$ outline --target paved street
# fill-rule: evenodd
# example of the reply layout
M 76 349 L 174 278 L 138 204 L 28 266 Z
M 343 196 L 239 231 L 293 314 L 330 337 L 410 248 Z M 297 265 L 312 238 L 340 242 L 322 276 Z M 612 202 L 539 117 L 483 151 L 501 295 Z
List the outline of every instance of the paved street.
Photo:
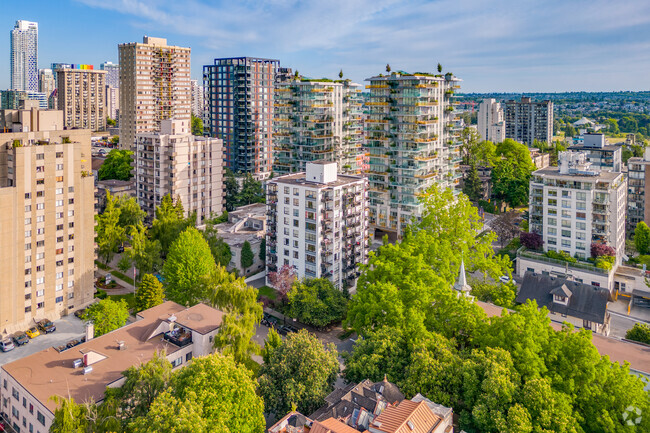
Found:
M 34 339 L 31 339 L 29 343 L 25 345 L 17 347 L 12 351 L 4 353 L 0 352 L 0 365 L 15 361 L 50 347 L 55 347 L 66 344 L 69 340 L 78 339 L 85 335 L 85 327 L 83 322 L 74 315 L 70 315 L 53 322 L 56 326 L 57 330 L 49 334 L 42 334 Z

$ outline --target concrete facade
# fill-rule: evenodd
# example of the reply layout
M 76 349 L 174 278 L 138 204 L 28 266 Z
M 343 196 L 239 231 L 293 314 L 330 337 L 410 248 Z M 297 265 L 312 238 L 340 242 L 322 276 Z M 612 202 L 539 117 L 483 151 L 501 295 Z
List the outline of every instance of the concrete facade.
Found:
M 346 80 L 338 82 L 311 80 L 297 78 L 276 83 L 274 102 L 275 108 L 273 138 L 273 173 L 286 174 L 305 170 L 306 163 L 319 160 L 336 162 L 340 173 L 359 174 L 366 168 L 364 163 L 365 153 L 362 148 L 363 140 L 362 97 L 359 85 Z
M 375 235 L 381 237 L 385 232 L 398 238 L 408 224 L 420 217 L 424 207 L 417 197 L 434 184 L 456 191 L 461 176 L 459 168 L 461 160 L 459 150 L 460 125 L 455 120 L 453 96 L 455 91 L 460 88 L 460 80 L 452 75 L 408 74 L 392 74 L 388 76 L 378 76 L 367 79 L 370 95 L 365 107 L 368 114 L 365 129 L 366 148 L 369 154 L 369 167 L 368 171 L 370 208 L 369 216 L 371 228 L 376 231 Z
M 58 109 L 64 112 L 64 126 L 68 129 L 76 128 L 81 129 L 89 129 L 93 131 L 104 131 L 106 126 L 105 79 L 105 71 L 89 69 L 68 69 L 57 69 L 57 99 Z M 82 67 L 86 65 L 78 65 Z
M 321 162 L 317 163 L 306 163 L 307 171 L 275 178 L 267 182 L 267 270 L 272 273 L 285 265 L 291 265 L 295 270 L 298 278 L 327 278 L 338 288 L 355 287 L 359 264 L 367 263 L 369 247 L 367 205 L 367 181 L 361 177 L 337 174 L 336 163 Z
M 534 102 L 528 97 L 522 97 L 520 101 L 511 100 L 506 102 L 505 107 L 505 121 L 506 129 L 505 138 L 510 138 L 518 142 L 533 146 L 535 140 L 548 143 L 552 143 L 553 131 L 553 121 L 554 117 L 553 108 L 553 103 L 549 101 Z
M 628 169 L 628 179 L 627 230 L 629 234 L 633 233 L 638 223 L 642 221 L 650 224 L 650 205 L 650 187 L 650 172 L 648 168 L 650 165 L 650 149 L 646 147 L 643 158 L 636 157 L 630 158 L 627 163 Z
M 63 130 L 63 112 L 58 110 L 38 110 L 36 101 L 26 101 L 27 108 L 11 110 L 0 110 L 0 132 L 20 132 L 43 131 Z
M 54 320 L 86 306 L 93 300 L 94 244 L 94 179 L 91 172 L 90 153 L 90 131 L 86 130 L 57 131 L 0 134 L 0 273 L 3 277 L 0 282 L 0 314 L 1 332 L 6 333 L 27 329 L 36 320 L 47 318 Z
M 165 195 L 170 194 L 174 200 L 180 199 L 187 214 L 196 211 L 198 225 L 212 214 L 219 215 L 223 212 L 223 145 L 221 140 L 216 138 L 196 137 L 191 134 L 191 120 L 165 120 L 161 122 L 160 133 L 137 134 L 136 146 L 134 155 L 137 199 L 141 207 L 152 218 L 155 214 L 155 209 Z
M 501 143 L 505 138 L 505 130 L 504 111 L 499 102 L 492 98 L 485 99 L 479 104 L 477 128 L 479 134 L 482 140 L 486 140 L 495 143 Z
M 135 146 L 136 135 L 160 131 L 160 121 L 168 119 L 191 120 L 190 69 L 191 48 L 167 45 L 167 39 L 144 36 L 143 43 L 127 43 L 118 45 L 120 72 L 119 112 L 120 146 L 124 149 L 130 149 Z

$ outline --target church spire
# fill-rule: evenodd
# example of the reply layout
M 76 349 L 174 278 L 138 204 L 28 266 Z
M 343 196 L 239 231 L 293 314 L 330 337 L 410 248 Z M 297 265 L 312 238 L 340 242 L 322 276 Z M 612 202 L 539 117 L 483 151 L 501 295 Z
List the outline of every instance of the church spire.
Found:
M 459 276 L 457 282 L 454 286 L 454 289 L 462 293 L 467 294 L 471 291 L 471 287 L 467 283 L 466 275 L 464 263 L 464 259 L 461 259 L 461 263 L 459 272 Z

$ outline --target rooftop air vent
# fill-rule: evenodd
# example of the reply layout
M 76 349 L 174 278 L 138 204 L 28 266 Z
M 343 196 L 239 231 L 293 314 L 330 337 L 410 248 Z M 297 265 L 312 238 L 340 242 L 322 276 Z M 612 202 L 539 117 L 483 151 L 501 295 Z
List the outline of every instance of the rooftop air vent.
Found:
M 81 367 L 83 363 L 83 360 L 81 359 L 77 359 L 73 361 L 73 368 L 76 368 L 74 369 Z
M 83 372 L 84 375 L 90 374 L 93 370 L 93 367 L 91 366 L 86 366 L 88 367 L 84 367 Z
M 410 429 L 410 430 L 414 430 L 414 423 L 413 425 L 412 421 L 408 420 L 410 421 L 407 421 L 407 424 Z

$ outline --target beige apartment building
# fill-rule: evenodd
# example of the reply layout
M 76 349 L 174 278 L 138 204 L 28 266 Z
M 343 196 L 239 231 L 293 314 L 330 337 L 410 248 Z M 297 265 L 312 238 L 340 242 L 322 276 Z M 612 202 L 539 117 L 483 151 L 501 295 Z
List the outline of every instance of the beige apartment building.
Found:
M 145 36 L 142 43 L 128 43 L 119 45 L 120 82 L 119 101 L 119 109 L 120 147 L 130 149 L 135 145 L 136 135 L 150 133 L 159 131 L 161 121 L 166 119 L 191 120 L 190 59 L 191 48 L 169 46 L 166 39 Z
M 199 225 L 212 214 L 217 215 L 223 213 L 223 143 L 221 139 L 195 136 L 191 134 L 191 120 L 162 120 L 159 133 L 138 134 L 136 139 L 135 158 L 136 192 L 139 204 L 152 218 L 155 214 L 155 209 L 165 195 L 170 194 L 175 200 L 180 199 L 187 214 L 196 211 Z
M 56 70 L 57 84 L 58 91 L 57 98 L 58 109 L 64 112 L 64 126 L 68 129 L 76 128 L 81 129 L 89 129 L 93 131 L 105 131 L 106 123 L 105 78 L 106 72 L 101 70 L 93 70 L 91 65 L 72 65 L 76 68 L 61 68 Z
M 90 143 L 91 130 L 57 130 L 0 134 L 0 276 L 0 333 L 5 334 L 26 329 L 42 318 L 56 319 L 86 306 L 93 300 L 94 242 L 94 184 L 91 170 Z

